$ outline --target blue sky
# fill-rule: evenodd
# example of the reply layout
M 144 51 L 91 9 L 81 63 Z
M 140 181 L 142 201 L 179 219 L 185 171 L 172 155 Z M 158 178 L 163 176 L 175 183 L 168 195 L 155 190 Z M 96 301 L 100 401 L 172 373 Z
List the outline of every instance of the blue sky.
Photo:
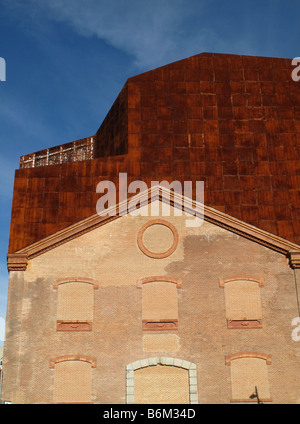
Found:
M 6 314 L 8 278 L 6 263 L 13 186 L 14 170 L 18 168 L 21 155 L 89 136 L 95 133 L 128 77 L 201 52 L 212 52 L 292 58 L 300 55 L 299 32 L 300 4 L 298 0 L 105 0 L 0 0 L 0 56 L 6 60 L 6 82 L 0 82 L 0 175 L 1 179 L 0 192 L 0 346 L 2 338 L 1 323 Z

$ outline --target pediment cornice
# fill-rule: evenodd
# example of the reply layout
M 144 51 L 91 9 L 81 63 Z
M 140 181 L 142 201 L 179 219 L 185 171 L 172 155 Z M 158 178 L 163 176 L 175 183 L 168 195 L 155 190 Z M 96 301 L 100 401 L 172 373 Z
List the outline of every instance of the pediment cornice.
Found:
M 184 209 L 185 213 L 198 216 L 206 221 L 214 224 L 225 229 L 285 255 L 289 260 L 292 268 L 300 268 L 300 246 L 271 233 L 267 232 L 208 206 L 202 205 L 191 199 L 183 196 L 161 186 L 155 186 L 130 198 L 126 201 L 120 203 L 111 209 L 117 211 L 113 217 L 109 215 L 110 209 L 106 210 L 103 216 L 96 214 L 51 235 L 16 252 L 7 255 L 7 265 L 9 270 L 25 270 L 27 265 L 27 261 L 97 228 L 123 216 L 131 211 L 130 206 L 132 200 L 135 199 L 134 205 L 139 201 L 140 205 L 143 206 L 157 200 L 170 203 L 175 208 Z

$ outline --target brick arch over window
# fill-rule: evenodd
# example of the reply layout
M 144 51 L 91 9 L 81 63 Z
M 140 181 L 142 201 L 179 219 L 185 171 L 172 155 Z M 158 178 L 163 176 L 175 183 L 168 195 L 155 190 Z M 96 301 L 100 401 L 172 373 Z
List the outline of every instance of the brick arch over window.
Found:
M 184 360 L 176 358 L 164 357 L 154 357 L 136 361 L 131 363 L 127 365 L 126 370 L 126 400 L 127 404 L 131 404 L 135 403 L 135 379 L 134 372 L 149 367 L 164 366 L 172 368 L 180 368 L 187 371 L 188 375 L 189 404 L 198 404 L 197 374 L 197 369 L 195 364 L 191 362 Z
M 262 359 L 266 361 L 267 365 L 271 365 L 272 361 L 271 359 L 271 355 L 266 354 L 257 352 L 239 352 L 239 353 L 228 355 L 225 357 L 225 361 L 226 365 L 230 365 L 231 361 L 241 358 L 257 358 Z
M 238 275 L 236 276 L 232 276 L 232 277 L 220 279 L 220 287 L 224 287 L 226 283 L 242 280 L 245 281 L 250 281 L 258 283 L 259 287 L 263 287 L 264 286 L 264 282 L 262 278 L 258 277 L 247 276 L 243 275 Z
M 50 359 L 50 368 L 54 368 L 55 366 L 55 364 L 66 361 L 81 361 L 88 362 L 90 363 L 92 368 L 96 368 L 97 364 L 97 359 L 89 356 L 81 355 L 64 355 L 54 358 Z
M 148 277 L 142 278 L 138 280 L 136 284 L 138 288 L 142 288 L 142 285 L 145 284 L 157 281 L 160 281 L 172 283 L 176 284 L 178 288 L 181 288 L 182 284 L 182 283 L 181 279 L 173 277 L 165 276 L 150 276 Z
M 74 282 L 79 282 L 83 283 L 92 284 L 94 287 L 94 289 L 98 289 L 98 282 L 95 280 L 90 278 L 84 277 L 64 277 L 66 278 L 58 279 L 56 282 L 53 286 L 54 289 L 58 289 L 58 286 L 61 284 L 69 283 Z

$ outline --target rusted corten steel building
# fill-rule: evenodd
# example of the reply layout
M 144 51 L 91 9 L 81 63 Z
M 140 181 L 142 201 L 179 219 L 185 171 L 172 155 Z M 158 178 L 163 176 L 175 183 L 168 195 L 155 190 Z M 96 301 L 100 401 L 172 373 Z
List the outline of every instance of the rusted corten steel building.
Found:
M 292 335 L 292 320 L 299 316 L 300 276 L 300 147 L 300 83 L 293 81 L 291 59 L 286 59 L 203 53 L 128 79 L 97 132 L 86 138 L 23 156 L 15 177 L 8 256 L 9 285 L 3 367 L 2 399 L 17 403 L 202 403 L 258 402 L 283 403 L 298 403 L 300 399 L 300 373 L 299 342 Z M 117 215 L 98 216 L 95 205 L 101 196 L 96 190 L 98 183 L 105 180 L 115 183 L 118 192 L 120 173 L 127 173 L 127 185 L 138 180 L 145 183 L 149 191 L 128 194 L 128 202 L 116 199 Z M 197 212 L 202 225 L 196 226 L 187 223 L 195 218 L 196 181 L 204 181 L 204 215 Z M 193 198 L 176 193 L 163 182 L 193 181 Z M 140 208 L 133 214 L 130 208 L 138 204 Z M 150 211 L 151 207 L 157 210 L 156 217 Z M 153 181 L 158 183 L 150 190 Z

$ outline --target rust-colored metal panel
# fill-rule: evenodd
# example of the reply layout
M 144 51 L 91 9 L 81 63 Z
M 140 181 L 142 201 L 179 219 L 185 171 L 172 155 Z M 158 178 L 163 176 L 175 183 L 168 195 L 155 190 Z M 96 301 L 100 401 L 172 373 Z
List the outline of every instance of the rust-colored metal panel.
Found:
M 269 58 L 235 55 L 204 53 L 159 68 L 128 79 L 95 136 L 21 157 L 21 169 L 16 170 L 10 235 L 9 252 L 13 252 L 80 220 L 96 212 L 96 184 L 102 180 L 118 178 L 119 172 L 128 172 L 128 180 L 141 179 L 145 181 L 158 180 L 204 180 L 206 193 L 205 200 L 207 204 L 235 217 L 294 242 L 300 243 L 299 216 L 300 170 L 300 84 L 293 81 L 291 77 L 292 68 L 290 59 Z

